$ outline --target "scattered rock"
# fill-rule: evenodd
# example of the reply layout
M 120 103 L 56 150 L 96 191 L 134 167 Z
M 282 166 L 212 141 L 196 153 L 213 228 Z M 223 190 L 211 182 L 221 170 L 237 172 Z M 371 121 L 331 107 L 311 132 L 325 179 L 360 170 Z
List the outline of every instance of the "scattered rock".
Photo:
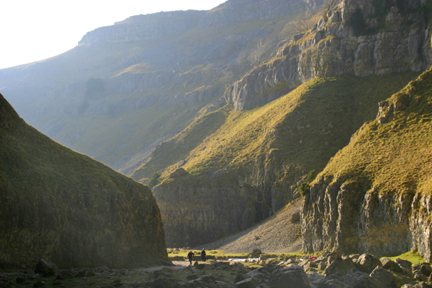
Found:
M 307 288 L 311 287 L 309 280 L 307 276 L 302 267 L 298 266 L 292 266 L 294 267 L 289 267 L 281 269 L 278 269 L 273 272 L 271 276 L 271 279 L 268 284 L 272 287 L 278 288 L 287 287 L 288 282 L 292 287 L 301 288 Z
M 40 274 L 46 276 L 57 275 L 58 273 L 58 269 L 56 265 L 52 262 L 48 260 L 44 259 L 40 259 L 36 266 L 34 270 L 35 273 Z
M 378 283 L 379 283 L 380 287 L 385 288 L 396 288 L 397 286 L 397 279 L 394 275 L 394 274 L 390 272 L 379 266 L 374 269 L 370 275 L 370 277 Z
M 253 251 L 251 253 L 251 257 L 254 258 L 258 258 L 262 253 L 262 251 L 260 249 L 256 248 L 257 249 L 253 249 Z
M 58 273 L 58 274 L 56 278 L 57 280 L 61 280 L 70 279 L 74 277 L 73 273 L 71 269 L 67 269 L 69 270 L 60 270 Z
M 295 211 L 295 212 L 291 214 L 290 222 L 293 223 L 298 222 L 300 219 L 300 210 L 299 210 Z
M 399 273 L 403 273 L 403 271 L 401 267 L 395 262 L 388 258 L 384 257 L 382 258 L 380 258 L 381 266 L 385 269 L 393 271 Z
M 414 275 L 416 275 L 420 274 L 424 276 L 429 277 L 431 275 L 432 271 L 432 270 L 431 266 L 427 263 L 422 263 L 413 267 L 413 271 Z
M 344 279 L 344 283 L 348 285 L 348 287 L 367 288 L 382 288 L 371 278 L 370 278 L 368 274 L 359 270 L 355 268 L 351 269 L 351 271 L 350 269 Z
M 253 288 L 257 287 L 257 282 L 253 279 L 255 278 L 248 278 L 239 282 L 235 283 L 235 287 L 238 288 Z
M 325 277 L 316 273 L 315 273 L 308 275 L 309 280 L 311 284 L 312 284 L 317 288 L 345 288 L 346 286 L 342 280 L 341 282 L 340 279 L 334 279 L 330 276 L 331 277 Z M 334 273 L 332 276 L 335 275 Z M 343 280 L 343 276 L 342 279 Z
M 342 275 L 346 275 L 350 269 L 354 268 L 355 264 L 352 262 L 351 258 L 347 258 L 343 259 L 340 257 L 338 257 L 326 268 L 324 274 L 327 276 L 331 275 L 337 272 L 341 273 Z
M 382 264 L 381 263 L 379 259 L 373 255 L 369 254 L 362 254 L 358 259 L 357 263 L 356 261 L 356 266 L 359 270 L 369 274 L 378 266 Z
M 235 278 L 234 283 L 235 283 L 245 280 L 245 276 L 243 274 L 237 273 L 236 277 Z
M 403 273 L 411 277 L 412 277 L 412 263 L 410 261 L 398 258 L 395 261 L 398 265 L 403 271 Z

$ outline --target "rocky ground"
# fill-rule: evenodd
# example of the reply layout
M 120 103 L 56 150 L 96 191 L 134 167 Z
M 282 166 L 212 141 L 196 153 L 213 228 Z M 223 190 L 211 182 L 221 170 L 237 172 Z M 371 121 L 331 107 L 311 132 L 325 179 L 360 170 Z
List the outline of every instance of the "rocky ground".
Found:
M 264 253 L 280 253 L 297 252 L 301 250 L 301 233 L 300 216 L 299 212 L 301 207 L 302 199 L 298 198 L 285 208 L 279 211 L 273 216 L 258 224 L 242 231 L 236 234 L 214 242 L 206 244 L 202 246 L 209 250 L 222 250 L 226 253 L 239 253 L 256 249 L 260 249 Z M 198 247 L 195 249 L 203 249 Z
M 254 287 L 265 288 L 269 287 L 326 288 L 350 287 L 363 288 L 389 288 L 432 287 L 431 275 L 432 269 L 428 263 L 424 263 L 414 266 L 409 261 L 400 259 L 393 261 L 387 258 L 378 258 L 370 254 L 356 255 L 338 255 L 334 253 L 328 253 L 320 257 L 312 257 L 305 259 L 298 259 L 294 257 L 260 260 L 253 263 L 238 263 L 227 261 L 218 261 L 196 262 L 193 266 L 189 266 L 189 262 L 184 261 L 174 262 L 172 266 L 165 266 L 137 269 L 111 269 L 104 267 L 58 270 L 55 265 L 47 261 L 40 261 L 34 270 L 18 273 L 1 273 L 0 278 L 0 287 L 87 287 L 110 288 L 120 287 L 137 288 L 176 288 L 221 287 L 250 288 Z

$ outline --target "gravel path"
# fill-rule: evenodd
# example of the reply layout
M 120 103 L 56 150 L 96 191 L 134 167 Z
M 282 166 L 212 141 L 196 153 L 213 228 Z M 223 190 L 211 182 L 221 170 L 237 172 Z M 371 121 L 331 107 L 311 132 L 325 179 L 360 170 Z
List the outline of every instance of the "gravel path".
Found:
M 271 217 L 260 223 L 236 234 L 214 242 L 206 244 L 196 248 L 197 249 L 205 248 L 208 250 L 222 250 L 227 253 L 247 253 L 252 251 L 253 249 L 258 248 L 264 253 L 278 253 L 297 252 L 301 250 L 300 221 L 293 223 L 290 222 L 291 214 L 300 209 L 302 202 L 302 198 L 294 200 L 288 207 L 281 210 Z

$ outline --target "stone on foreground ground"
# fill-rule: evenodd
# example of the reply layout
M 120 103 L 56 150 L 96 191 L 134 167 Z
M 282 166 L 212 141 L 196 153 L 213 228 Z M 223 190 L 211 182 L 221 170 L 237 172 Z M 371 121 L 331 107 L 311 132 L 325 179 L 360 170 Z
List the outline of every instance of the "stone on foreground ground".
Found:
M 211 260 L 190 265 L 188 261 L 174 261 L 172 266 L 162 266 L 138 269 L 111 269 L 107 267 L 85 268 L 79 268 L 63 270 L 56 270 L 55 264 L 45 260 L 41 261 L 35 271 L 28 269 L 24 272 L 6 273 L 0 274 L 0 288 L 7 287 L 49 287 L 53 285 L 60 287 L 105 287 L 156 288 L 160 287 L 169 288 L 194 288 L 198 287 L 227 288 L 282 288 L 286 287 L 307 288 L 347 288 L 351 287 L 378 288 L 421 288 L 432 287 L 432 270 L 429 263 L 424 263 L 414 266 L 408 261 L 381 259 L 381 264 L 377 264 L 375 256 L 366 254 L 360 255 L 337 255 L 337 253 L 328 253 L 318 258 L 297 259 L 293 257 L 288 257 L 277 259 L 258 260 L 253 263 L 249 262 L 242 263 L 230 261 L 218 262 Z M 399 268 L 388 262 L 394 262 Z M 373 268 L 370 273 L 366 272 Z

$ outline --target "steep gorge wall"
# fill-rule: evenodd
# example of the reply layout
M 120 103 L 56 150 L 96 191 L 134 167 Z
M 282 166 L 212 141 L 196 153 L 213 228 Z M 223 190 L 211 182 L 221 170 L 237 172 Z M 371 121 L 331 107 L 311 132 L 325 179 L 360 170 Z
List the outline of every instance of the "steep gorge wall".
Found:
M 423 1 L 405 1 L 404 7 L 398 7 L 395 3 L 391 2 L 384 12 L 376 10 L 377 1 L 368 0 L 358 1 L 343 0 L 337 5 L 330 7 L 324 17 L 315 26 L 311 31 L 295 36 L 289 45 L 279 51 L 278 55 L 268 63 L 256 68 L 231 86 L 225 93 L 226 103 L 233 103 L 237 110 L 249 109 L 275 99 L 291 90 L 295 87 L 315 77 L 328 77 L 334 75 L 351 73 L 361 77 L 373 74 L 381 75 L 386 73 L 412 71 L 421 72 L 432 64 L 430 23 L 432 18 L 432 13 L 428 4 Z M 352 24 L 357 15 L 361 19 L 360 24 Z
M 429 263 L 432 259 L 431 219 L 430 214 L 432 209 L 431 186 L 432 168 L 430 144 L 431 99 L 432 73 L 429 69 L 400 92 L 393 95 L 390 99 L 380 102 L 380 108 L 376 120 L 365 124 L 352 138 L 351 143 L 334 156 L 307 194 L 302 209 L 302 224 L 303 250 L 308 251 L 337 250 L 343 253 L 371 253 L 379 255 L 398 255 L 411 250 L 417 250 Z
M 0 236 L 0 268 L 13 269 L 34 268 L 38 260 L 42 258 L 53 260 L 60 268 L 107 266 L 115 268 L 138 267 L 168 263 L 163 228 L 159 209 L 150 189 L 116 172 L 104 165 L 86 156 L 76 153 L 53 141 L 26 124 L 0 94 L 0 193 L 0 228 L 2 232 Z

